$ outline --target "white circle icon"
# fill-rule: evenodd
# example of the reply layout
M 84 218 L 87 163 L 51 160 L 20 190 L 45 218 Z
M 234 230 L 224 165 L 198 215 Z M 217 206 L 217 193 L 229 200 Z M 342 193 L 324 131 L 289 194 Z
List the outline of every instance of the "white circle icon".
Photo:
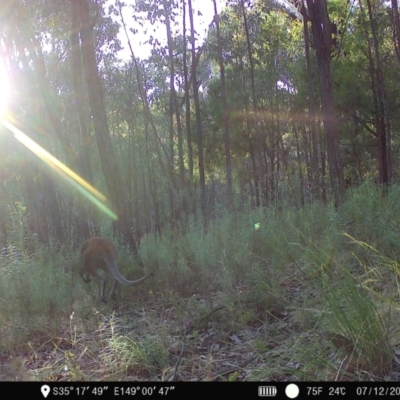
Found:
M 287 397 L 291 399 L 292 399 L 296 398 L 299 394 L 299 389 L 297 385 L 295 384 L 290 384 L 286 387 L 285 392 Z

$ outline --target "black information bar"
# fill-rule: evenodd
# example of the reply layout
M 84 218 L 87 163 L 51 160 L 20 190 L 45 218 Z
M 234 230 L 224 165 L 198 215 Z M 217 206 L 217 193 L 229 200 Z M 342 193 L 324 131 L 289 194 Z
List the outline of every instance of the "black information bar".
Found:
M 275 382 L 172 382 L 168 383 L 156 382 L 69 382 L 0 382 L 0 389 L 5 398 L 17 397 L 21 396 L 30 400 L 43 399 L 52 400 L 57 399 L 103 399 L 154 398 L 177 399 L 189 399 L 193 397 L 209 400 L 215 396 L 221 399 L 222 395 L 232 399 L 236 398 L 243 399 L 261 399 L 265 398 L 278 399 L 322 399 L 327 397 L 332 399 L 377 398 L 391 398 L 400 397 L 400 382 L 342 382 Z

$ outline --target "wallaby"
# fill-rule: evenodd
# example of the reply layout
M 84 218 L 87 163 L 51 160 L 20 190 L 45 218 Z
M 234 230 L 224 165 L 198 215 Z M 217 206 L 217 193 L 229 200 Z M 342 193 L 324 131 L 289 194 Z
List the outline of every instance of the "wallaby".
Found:
M 85 240 L 80 249 L 81 263 L 80 275 L 85 283 L 90 283 L 90 275 L 98 280 L 99 288 L 99 296 L 102 301 L 106 303 L 107 302 L 104 295 L 106 280 L 103 276 L 99 274 L 97 270 L 100 268 L 109 273 L 114 279 L 114 281 L 110 295 L 114 299 L 116 298 L 115 293 L 117 282 L 127 286 L 134 286 L 144 281 L 154 274 L 149 274 L 137 280 L 133 281 L 126 280 L 119 272 L 116 265 L 117 253 L 117 248 L 110 240 L 100 237 L 92 237 L 86 240 Z

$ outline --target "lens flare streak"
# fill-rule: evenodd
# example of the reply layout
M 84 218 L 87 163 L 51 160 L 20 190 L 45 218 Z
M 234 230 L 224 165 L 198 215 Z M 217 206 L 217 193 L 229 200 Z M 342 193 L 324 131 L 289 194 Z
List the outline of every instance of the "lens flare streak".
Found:
M 65 179 L 87 198 L 109 216 L 114 219 L 117 219 L 117 215 L 104 204 L 107 200 L 105 196 L 82 178 L 52 155 L 8 121 L 4 119 L 1 119 L 1 123 L 14 134 L 14 137 L 21 143 L 31 151 Z

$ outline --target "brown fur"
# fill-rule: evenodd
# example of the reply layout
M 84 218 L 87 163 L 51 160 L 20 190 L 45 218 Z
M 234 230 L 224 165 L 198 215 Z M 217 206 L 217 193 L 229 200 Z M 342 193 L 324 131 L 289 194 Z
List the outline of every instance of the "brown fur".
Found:
M 117 282 L 127 286 L 134 286 L 148 279 L 153 274 L 146 275 L 138 280 L 132 281 L 126 280 L 119 272 L 116 265 L 117 253 L 117 248 L 110 240 L 100 237 L 92 237 L 86 240 L 85 240 L 80 249 L 81 259 L 81 267 L 80 274 L 85 283 L 90 283 L 90 276 L 94 277 L 97 281 L 99 285 L 99 296 L 102 301 L 106 303 L 104 293 L 106 281 L 104 277 L 98 273 L 98 269 L 102 269 L 111 275 L 114 281 L 110 296 L 115 299 L 115 291 Z

